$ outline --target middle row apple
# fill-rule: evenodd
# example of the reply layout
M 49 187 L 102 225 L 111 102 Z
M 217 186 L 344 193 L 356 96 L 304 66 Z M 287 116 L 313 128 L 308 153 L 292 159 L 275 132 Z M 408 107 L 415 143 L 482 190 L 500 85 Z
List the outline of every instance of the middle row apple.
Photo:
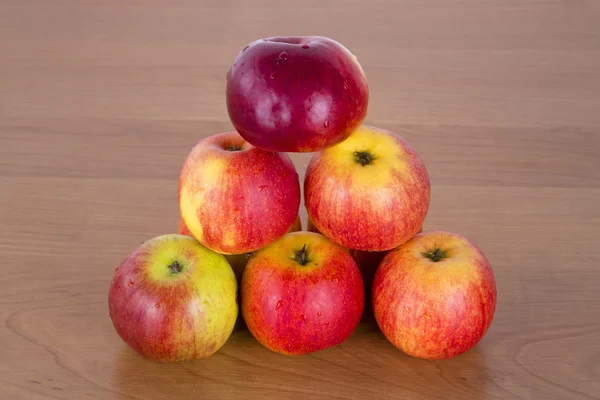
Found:
M 382 129 L 362 125 L 344 141 L 314 154 L 308 166 L 304 183 L 305 204 L 309 218 L 316 229 L 332 241 L 349 249 L 371 252 L 382 252 L 397 247 L 411 238 L 421 229 L 428 210 L 430 198 L 430 180 L 423 161 L 411 145 L 399 135 Z M 236 131 L 214 135 L 200 141 L 192 150 L 186 159 L 181 171 L 178 196 L 182 222 L 196 239 L 205 246 L 217 252 L 228 255 L 250 253 L 263 248 L 289 232 L 298 216 L 300 201 L 300 185 L 299 176 L 289 155 L 259 149 L 246 142 Z

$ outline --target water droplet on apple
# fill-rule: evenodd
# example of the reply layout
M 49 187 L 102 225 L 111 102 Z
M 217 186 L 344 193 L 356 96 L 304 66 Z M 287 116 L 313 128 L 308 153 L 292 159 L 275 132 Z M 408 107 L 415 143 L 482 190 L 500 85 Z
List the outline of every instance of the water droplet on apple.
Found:
M 343 89 L 346 90 L 348 90 L 348 86 L 345 82 L 343 85 Z
M 304 49 L 309 49 L 309 45 L 307 44 L 303 44 L 302 47 Z
M 325 121 L 323 125 L 325 127 L 323 128 L 328 128 L 329 124 L 329 121 Z
M 284 51 L 280 53 L 276 62 L 277 65 L 281 64 L 286 61 L 288 57 L 288 53 Z
M 134 282 L 131 280 L 129 280 L 128 285 L 129 287 L 133 287 L 134 286 Z
M 155 306 L 156 308 L 160 308 L 160 303 L 156 303 Z
M 410 313 L 411 310 L 410 307 L 405 306 L 405 311 L 408 313 Z
M 317 316 L 320 316 L 318 317 L 322 316 L 322 312 L 318 311 L 320 312 L 317 312 Z
M 274 309 L 279 310 L 283 305 L 283 304 L 282 300 L 279 300 L 276 305 L 276 308 Z
M 328 326 L 329 324 L 329 322 L 325 322 L 325 326 Z
M 270 79 L 275 79 L 276 77 L 276 73 L 274 72 L 272 72 L 270 76 Z
M 336 278 L 334 278 L 333 281 L 334 283 L 338 283 L 340 281 Z

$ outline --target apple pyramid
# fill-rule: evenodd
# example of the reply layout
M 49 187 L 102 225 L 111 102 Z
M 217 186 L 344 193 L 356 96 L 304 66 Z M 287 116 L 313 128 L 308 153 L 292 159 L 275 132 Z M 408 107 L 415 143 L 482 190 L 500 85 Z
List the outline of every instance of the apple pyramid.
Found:
M 197 142 L 181 167 L 178 190 L 180 217 L 178 233 L 150 239 L 128 256 L 115 271 L 109 294 L 110 315 L 118 335 L 143 356 L 163 361 L 198 359 L 212 355 L 228 340 L 240 311 L 249 330 L 260 344 L 283 355 L 301 355 L 339 345 L 351 335 L 359 323 L 367 300 L 371 299 L 374 316 L 383 334 L 395 347 L 412 356 L 430 359 L 450 358 L 465 352 L 481 340 L 492 322 L 496 303 L 496 284 L 491 266 L 481 251 L 464 236 L 448 232 L 421 232 L 430 204 L 430 180 L 424 161 L 405 138 L 387 130 L 363 124 L 369 103 L 369 90 L 366 76 L 356 57 L 343 45 L 328 37 L 268 37 L 248 44 L 238 54 L 227 73 L 226 104 L 235 131 L 216 133 Z M 307 231 L 302 231 L 299 215 L 302 184 L 288 152 L 313 152 L 303 182 L 304 202 L 308 215 Z

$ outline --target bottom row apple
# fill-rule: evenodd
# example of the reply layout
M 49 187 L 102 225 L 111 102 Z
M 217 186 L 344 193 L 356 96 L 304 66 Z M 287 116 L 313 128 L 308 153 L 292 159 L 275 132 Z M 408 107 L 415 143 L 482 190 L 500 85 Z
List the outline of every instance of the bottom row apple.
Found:
M 109 290 L 109 313 L 116 331 L 129 346 L 145 357 L 161 361 L 180 361 L 209 357 L 223 346 L 233 331 L 238 315 L 238 299 L 243 317 L 249 330 L 259 343 L 276 352 L 289 355 L 305 354 L 338 345 L 349 337 L 358 325 L 365 307 L 365 287 L 354 254 L 319 233 L 302 231 L 289 233 L 249 257 L 239 286 L 228 258 L 205 247 L 189 235 L 174 234 L 159 236 L 144 243 L 123 260 L 116 269 Z M 373 280 L 371 298 L 375 319 L 385 337 L 396 347 L 411 356 L 428 359 L 450 358 L 463 353 L 477 344 L 487 331 L 493 319 L 496 303 L 496 286 L 493 270 L 485 257 L 475 245 L 460 235 L 446 232 L 419 233 L 404 244 L 386 253 L 377 269 Z

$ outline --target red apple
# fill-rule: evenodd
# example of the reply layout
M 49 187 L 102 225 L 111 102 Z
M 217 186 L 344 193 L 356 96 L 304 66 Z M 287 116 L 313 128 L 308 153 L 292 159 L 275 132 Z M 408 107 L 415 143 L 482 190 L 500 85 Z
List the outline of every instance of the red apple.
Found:
M 360 272 L 347 250 L 319 234 L 310 232 L 295 232 L 287 234 L 280 239 L 255 253 L 248 263 L 241 282 L 241 302 L 242 314 L 250 332 L 262 345 L 278 353 L 289 355 L 301 355 L 338 345 L 351 335 L 359 323 L 364 307 L 364 290 Z
M 231 334 L 238 314 L 237 297 L 237 283 L 233 272 L 225 257 L 206 248 L 193 238 L 176 234 L 157 236 L 143 243 L 123 260 L 116 269 L 110 286 L 108 302 L 110 317 L 116 331 L 126 344 L 145 357 L 161 361 L 180 361 L 209 357 L 223 346 Z
M 211 136 L 200 141 L 191 151 L 184 163 L 179 180 L 179 201 L 181 216 L 194 237 L 208 248 L 223 254 L 240 254 L 252 252 L 269 244 L 290 230 L 298 214 L 300 202 L 300 188 L 299 177 L 288 154 L 270 152 L 256 148 L 246 141 L 237 133 L 230 132 Z
M 307 212 L 317 229 L 333 241 L 347 248 L 366 251 L 384 251 L 392 249 L 412 238 L 422 226 L 428 210 L 430 199 L 430 180 L 424 163 L 412 146 L 400 136 L 386 130 L 361 125 L 347 140 L 314 154 L 308 166 L 304 183 L 304 195 Z
M 248 260 L 251 256 L 251 253 L 246 253 L 242 254 L 229 254 L 225 255 L 225 256 L 232 268 L 236 276 L 238 283 L 241 282 L 241 279 Z M 178 229 L 178 233 L 184 235 L 193 237 L 193 235 L 186 225 L 182 218 L 180 218 Z M 295 221 L 289 232 L 301 231 L 302 227 L 301 220 L 298 215 Z
M 229 116 L 236 130 L 249 142 L 262 149 L 280 152 L 313 152 L 342 141 L 363 121 L 366 115 L 369 97 L 368 83 L 362 68 L 354 55 L 345 47 L 331 38 L 315 36 L 273 37 L 256 40 L 245 47 L 237 56 L 227 75 L 226 99 Z
M 463 236 L 453 233 L 436 231 L 418 235 L 400 247 L 389 252 L 385 257 L 375 275 L 372 293 L 373 313 L 382 332 L 393 345 L 411 356 L 427 359 L 441 359 L 453 357 L 465 352 L 477 344 L 487 331 L 492 321 L 495 311 L 497 294 L 494 273 L 484 254 L 471 242 Z

